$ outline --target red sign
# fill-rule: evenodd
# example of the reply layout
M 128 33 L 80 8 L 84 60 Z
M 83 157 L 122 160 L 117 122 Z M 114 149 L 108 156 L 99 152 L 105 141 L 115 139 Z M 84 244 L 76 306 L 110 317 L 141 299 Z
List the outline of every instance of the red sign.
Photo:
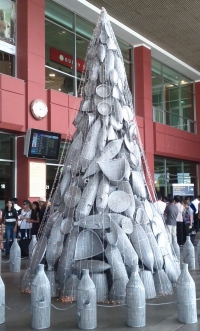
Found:
M 72 69 L 73 67 L 73 57 L 70 55 L 58 50 L 51 47 L 50 48 L 50 60 L 63 65 L 64 66 L 68 67 Z M 77 59 L 76 63 L 77 69 L 77 71 L 82 72 L 84 71 L 85 67 L 85 63 L 83 60 Z

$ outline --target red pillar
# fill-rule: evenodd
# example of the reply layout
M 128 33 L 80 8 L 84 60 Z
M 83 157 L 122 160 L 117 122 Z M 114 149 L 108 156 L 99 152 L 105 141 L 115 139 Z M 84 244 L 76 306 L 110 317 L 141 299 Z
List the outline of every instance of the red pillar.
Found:
M 149 48 L 142 45 L 143 46 L 136 46 L 134 49 L 134 72 L 135 106 L 136 115 L 142 117 L 144 120 L 144 148 L 145 152 L 153 183 L 154 183 L 154 140 L 153 125 L 152 102 L 152 84 L 151 61 L 151 51 Z
M 45 0 L 18 0 L 17 3 L 17 77 L 24 80 L 26 84 L 25 95 L 25 126 L 26 130 L 30 128 L 36 128 L 46 130 L 48 130 L 48 117 L 38 121 L 31 115 L 30 108 L 31 102 L 35 99 L 43 99 L 47 104 L 47 92 L 45 89 Z M 21 200 L 29 198 L 29 165 L 30 161 L 27 157 L 23 156 L 23 149 L 24 147 L 23 138 L 18 138 L 17 155 L 17 196 L 20 202 Z M 37 161 L 45 163 L 46 162 L 45 161 Z
M 195 99 L 196 103 L 196 121 L 197 129 L 196 127 L 197 132 L 195 133 L 200 134 L 200 81 L 199 81 L 195 83 L 195 95 L 196 101 Z M 198 195 L 200 191 L 200 164 L 198 164 Z
M 48 130 L 48 117 L 40 121 L 34 119 L 30 112 L 30 104 L 35 99 L 42 99 L 47 103 L 47 93 L 45 89 L 45 0 L 18 0 L 17 7 L 17 74 L 18 78 L 23 79 L 26 83 L 26 124 L 27 128 L 32 128 L 30 127 L 41 129 Z

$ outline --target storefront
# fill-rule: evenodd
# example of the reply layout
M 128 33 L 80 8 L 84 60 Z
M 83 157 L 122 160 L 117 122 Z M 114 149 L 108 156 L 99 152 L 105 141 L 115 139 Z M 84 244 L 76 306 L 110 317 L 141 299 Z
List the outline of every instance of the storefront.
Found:
M 159 157 L 155 156 L 154 181 L 156 191 L 161 193 L 163 197 L 165 197 L 173 194 L 173 184 L 194 184 L 194 189 L 195 189 L 194 193 L 197 194 L 199 190 L 198 187 L 198 167 L 197 163 L 193 162 L 178 160 L 176 159 Z

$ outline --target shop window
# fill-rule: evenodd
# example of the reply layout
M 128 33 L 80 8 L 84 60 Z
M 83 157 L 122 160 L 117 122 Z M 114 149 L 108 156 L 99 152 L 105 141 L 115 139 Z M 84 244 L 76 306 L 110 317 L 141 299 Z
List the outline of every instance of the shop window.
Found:
M 71 12 L 64 7 L 59 5 L 51 0 L 46 0 L 46 18 L 45 27 L 46 41 L 45 45 L 46 49 L 46 89 L 54 89 L 77 96 L 80 96 L 79 89 L 78 87 L 84 70 L 84 63 L 87 50 L 95 25 L 76 14 Z M 132 56 L 133 58 L 132 46 L 117 38 L 124 60 L 127 77 L 131 92 L 133 92 L 133 75 Z M 74 66 L 74 59 L 76 59 L 76 66 Z
M 10 44 L 15 45 L 16 31 L 16 6 L 14 2 L 9 0 L 1 0 L 0 5 L 0 41 L 2 41 Z
M 195 114 L 193 98 L 194 98 L 193 89 L 193 83 L 187 78 L 179 73 L 152 59 L 152 87 L 153 115 L 154 121 L 169 125 L 182 130 L 195 133 L 196 131 Z
M 15 184 L 14 180 L 15 174 L 14 176 L 15 165 L 14 144 L 14 136 L 8 135 L 10 134 L 0 133 L 0 209 L 4 208 L 5 204 L 5 200 L 6 198 L 14 196 L 14 188 Z
M 172 184 L 194 184 L 194 191 L 196 195 L 198 192 L 198 185 L 197 164 L 193 162 L 184 161 L 170 158 L 164 158 L 155 156 L 154 161 L 154 182 L 156 191 L 161 193 L 163 197 L 164 196 L 172 195 L 173 193 Z
M 89 41 L 92 37 L 93 33 L 95 26 L 96 25 L 86 20 L 78 15 L 76 15 L 76 33 L 81 36 L 87 38 Z
M 5 207 L 5 199 L 8 198 L 12 198 L 13 196 L 14 170 L 14 162 L 12 162 L 0 161 L 0 209 L 1 209 Z
M 0 133 L 0 160 L 14 160 L 14 137 L 10 135 L 2 133 Z
M 14 76 L 14 56 L 10 54 L 6 53 L 2 51 L 0 51 L 0 73 L 2 73 L 10 76 Z
M 74 14 L 66 8 L 62 6 L 60 6 L 54 1 L 50 0 L 46 0 L 45 3 L 45 12 L 46 16 L 54 22 L 57 23 L 62 26 L 69 30 L 73 30 Z

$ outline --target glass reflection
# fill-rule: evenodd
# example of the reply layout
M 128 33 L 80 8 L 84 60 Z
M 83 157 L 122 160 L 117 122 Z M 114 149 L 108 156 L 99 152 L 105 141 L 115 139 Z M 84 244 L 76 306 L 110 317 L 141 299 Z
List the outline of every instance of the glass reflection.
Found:
M 182 130 L 195 133 L 196 128 L 194 112 L 193 91 L 193 83 L 189 79 L 177 72 L 171 69 L 160 63 L 154 59 L 152 59 L 152 91 L 153 111 L 154 121 L 169 125 Z
M 0 133 L 0 159 L 14 160 L 14 137 L 10 135 L 6 134 Z
M 12 197 L 13 195 L 13 182 L 14 166 L 14 162 L 2 162 L 1 160 L 0 165 L 0 209 L 4 208 L 5 206 L 5 199 L 8 197 Z
M 194 191 L 196 195 L 198 188 L 197 185 L 198 181 L 197 168 L 197 164 L 193 162 L 179 160 L 168 158 L 164 158 L 156 156 L 154 159 L 154 182 L 156 191 L 161 193 L 163 197 L 164 196 L 171 195 L 173 194 L 173 184 L 194 184 Z

